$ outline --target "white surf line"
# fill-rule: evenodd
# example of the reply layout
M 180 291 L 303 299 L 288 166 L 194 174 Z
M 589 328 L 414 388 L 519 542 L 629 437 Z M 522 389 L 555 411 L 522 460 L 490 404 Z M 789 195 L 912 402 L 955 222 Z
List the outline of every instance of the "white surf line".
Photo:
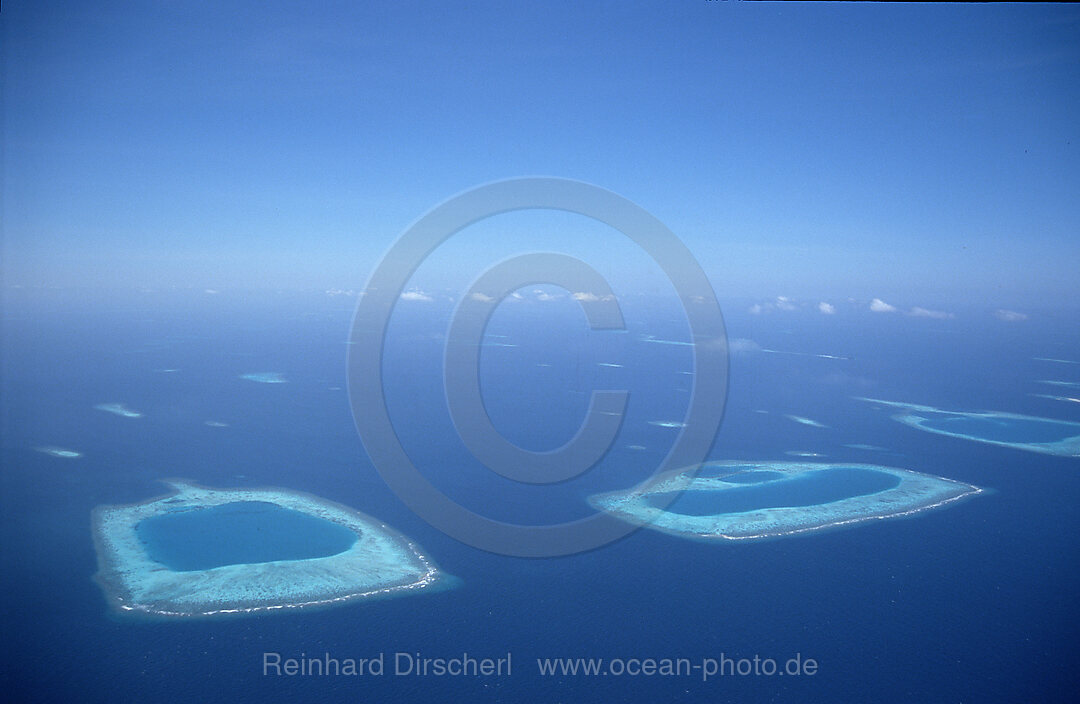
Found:
M 806 356 L 826 359 L 843 360 L 847 361 L 852 358 L 846 356 L 823 354 L 790 351 L 772 350 L 774 349 L 761 348 L 760 351 L 765 353 L 791 355 L 798 356 Z
M 1042 361 L 1058 363 L 1069 364 L 1076 364 L 1080 365 L 1080 361 L 1068 360 L 1055 358 L 1033 357 L 1032 359 L 1036 361 Z
M 1038 383 L 1060 386 L 1073 387 L 1080 388 L 1080 382 L 1067 381 L 1053 380 L 1038 380 Z
M 789 351 L 776 350 L 764 348 L 760 348 L 758 351 L 766 353 L 814 357 L 826 359 L 843 360 L 847 361 L 851 359 L 850 357 L 838 355 L 823 354 Z M 651 343 L 684 346 L 694 346 L 694 342 L 689 342 L 659 339 L 651 337 L 640 337 L 639 341 Z
M 651 336 L 644 336 L 639 338 L 639 341 L 651 343 L 682 346 L 694 346 L 693 342 L 678 341 L 658 339 Z

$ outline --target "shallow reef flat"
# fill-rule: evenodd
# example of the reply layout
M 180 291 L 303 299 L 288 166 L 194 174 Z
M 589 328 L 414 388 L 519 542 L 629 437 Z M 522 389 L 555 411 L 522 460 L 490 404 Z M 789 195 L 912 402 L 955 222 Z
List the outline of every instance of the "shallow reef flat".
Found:
M 67 459 L 74 459 L 82 457 L 82 453 L 69 449 L 53 446 L 40 446 L 35 448 L 35 450 L 53 457 Z
M 929 406 L 870 398 L 856 397 L 860 400 L 891 408 L 901 409 L 905 412 L 892 416 L 895 420 L 918 429 L 938 434 L 1051 455 L 1067 457 L 1080 457 L 1080 423 L 1033 416 L 993 411 L 972 412 L 943 410 Z
M 1080 382 L 1071 381 L 1055 380 L 1039 380 L 1039 383 L 1058 386 L 1080 388 Z
M 93 512 L 92 525 L 98 560 L 96 579 L 112 609 L 121 614 L 182 618 L 249 614 L 325 606 L 452 586 L 455 580 L 438 569 L 413 542 L 377 520 L 339 504 L 311 495 L 283 489 L 214 489 L 179 480 L 166 481 L 175 493 L 134 505 L 97 507 Z
M 1032 396 L 1045 399 L 1070 403 L 1080 403 L 1080 398 L 1076 397 L 1067 397 L 1045 394 L 1031 394 Z
M 118 403 L 102 403 L 94 406 L 95 409 L 114 414 L 122 417 L 133 418 L 138 418 L 142 417 L 142 413 L 127 408 L 124 404 Z
M 812 419 L 800 416 L 788 414 L 784 414 L 786 418 L 794 422 L 804 425 L 817 428 L 827 428 L 828 426 Z
M 240 375 L 241 379 L 258 383 L 273 384 L 282 384 L 287 382 L 283 374 L 278 372 L 253 372 Z
M 903 469 L 875 465 L 810 463 L 727 461 L 665 473 L 631 489 L 594 495 L 589 500 L 593 506 L 629 522 L 678 536 L 702 540 L 739 540 L 777 538 L 855 524 L 866 520 L 902 517 L 949 504 L 984 491 L 962 482 Z

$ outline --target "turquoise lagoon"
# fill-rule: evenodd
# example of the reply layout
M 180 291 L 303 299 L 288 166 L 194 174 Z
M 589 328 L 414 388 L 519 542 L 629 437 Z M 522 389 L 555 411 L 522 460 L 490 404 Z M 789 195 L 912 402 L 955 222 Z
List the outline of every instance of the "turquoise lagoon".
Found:
M 158 515 L 145 519 L 136 526 L 136 534 L 143 543 L 150 558 L 174 571 L 192 571 L 210 569 L 227 565 L 262 563 L 284 560 L 302 560 L 328 557 L 347 551 L 357 540 L 357 534 L 345 526 L 267 501 L 237 501 L 211 507 Z

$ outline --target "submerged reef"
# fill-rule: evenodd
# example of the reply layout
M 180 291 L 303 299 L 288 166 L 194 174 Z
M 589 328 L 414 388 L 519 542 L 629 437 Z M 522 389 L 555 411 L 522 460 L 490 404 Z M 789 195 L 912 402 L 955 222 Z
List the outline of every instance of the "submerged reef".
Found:
M 948 411 L 928 406 L 870 398 L 856 397 L 860 400 L 892 408 L 902 409 L 906 412 L 892 416 L 895 420 L 918 429 L 943 435 L 1046 454 L 1068 457 L 1080 457 L 1080 423 L 995 411 L 978 412 Z
M 415 544 L 383 523 L 349 508 L 312 495 L 280 489 L 212 489 L 181 481 L 169 481 L 173 494 L 128 506 L 100 506 L 93 511 L 92 524 L 99 565 L 96 579 L 111 607 L 119 613 L 167 617 L 209 617 L 335 605 L 358 600 L 408 593 L 453 583 Z
M 588 499 L 593 506 L 626 521 L 674 535 L 703 540 L 736 540 L 774 538 L 853 524 L 868 520 L 905 516 L 948 504 L 984 491 L 970 484 L 898 468 L 859 464 L 843 464 L 733 461 L 707 463 L 698 467 L 665 473 L 629 490 L 597 494 Z

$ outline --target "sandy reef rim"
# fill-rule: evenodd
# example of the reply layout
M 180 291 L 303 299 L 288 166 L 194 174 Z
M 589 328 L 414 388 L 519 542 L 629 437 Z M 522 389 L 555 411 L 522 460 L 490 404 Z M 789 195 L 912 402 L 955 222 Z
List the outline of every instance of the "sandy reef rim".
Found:
M 95 580 L 102 589 L 111 608 L 120 614 L 173 618 L 240 615 L 321 607 L 450 587 L 457 581 L 440 570 L 413 542 L 383 522 L 343 505 L 305 492 L 276 488 L 214 489 L 179 478 L 163 481 L 174 491 L 133 505 L 102 505 L 92 511 L 92 529 L 99 564 Z M 346 527 L 357 534 L 357 540 L 349 549 L 334 555 L 310 559 L 226 565 L 204 570 L 178 572 L 152 560 L 136 532 L 136 525 L 149 517 L 243 501 L 262 501 L 311 515 Z

